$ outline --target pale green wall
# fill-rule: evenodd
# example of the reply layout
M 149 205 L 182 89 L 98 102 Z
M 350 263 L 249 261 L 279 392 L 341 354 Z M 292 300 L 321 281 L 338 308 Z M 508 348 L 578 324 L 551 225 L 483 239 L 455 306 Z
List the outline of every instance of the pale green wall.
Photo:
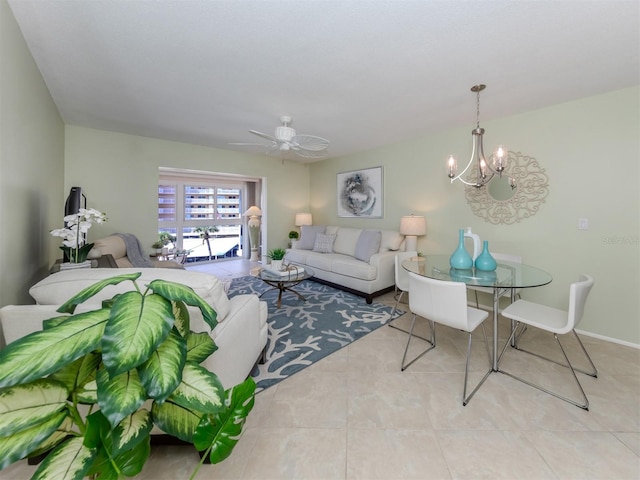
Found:
M 58 249 L 49 233 L 50 229 L 61 227 L 64 210 L 63 177 L 64 156 L 64 125 L 28 49 L 6 0 L 0 0 L 0 232 L 0 306 L 16 303 L 32 303 L 27 289 L 45 275 Z
M 89 206 L 107 213 L 109 220 L 107 224 L 94 226 L 89 233 L 89 241 L 114 232 L 127 232 L 136 234 L 144 246 L 150 247 L 157 238 L 157 187 L 159 166 L 266 178 L 265 189 L 268 201 L 266 206 L 262 205 L 267 231 L 268 243 L 263 245 L 263 255 L 269 248 L 284 247 L 288 244 L 288 233 L 293 227 L 295 213 L 308 210 L 309 167 L 305 165 L 270 157 L 253 155 L 193 145 L 72 126 L 66 126 L 65 190 L 77 185 L 82 187 L 87 196 Z
M 565 308 L 569 285 L 582 272 L 594 275 L 596 283 L 589 299 L 588 310 L 578 329 L 634 344 L 640 344 L 640 311 L 639 304 L 640 280 L 640 170 L 640 88 L 634 87 L 511 117 L 483 123 L 487 152 L 501 142 L 511 149 L 536 158 L 549 175 L 550 193 L 536 215 L 513 225 L 496 226 L 474 215 L 467 204 L 461 184 L 451 185 L 446 175 L 445 160 L 449 153 L 457 154 L 462 164 L 467 162 L 471 151 L 471 125 L 465 128 L 433 133 L 422 138 L 315 164 L 311 168 L 311 205 L 315 223 L 398 228 L 401 215 L 413 213 L 426 215 L 428 232 L 426 237 L 419 238 L 419 249 L 426 253 L 450 253 L 456 245 L 458 228 L 469 226 L 484 239 L 489 240 L 491 250 L 521 254 L 524 262 L 540 267 L 554 275 L 550 285 L 524 292 L 526 298 Z M 336 172 L 378 166 L 384 166 L 385 216 L 382 220 L 342 219 L 336 216 Z M 578 231 L 578 218 L 589 218 L 589 231 Z

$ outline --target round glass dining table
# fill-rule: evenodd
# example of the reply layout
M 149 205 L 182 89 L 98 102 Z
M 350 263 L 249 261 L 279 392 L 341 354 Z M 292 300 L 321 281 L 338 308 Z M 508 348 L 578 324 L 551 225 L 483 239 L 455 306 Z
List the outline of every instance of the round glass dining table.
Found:
M 548 284 L 552 281 L 552 277 L 548 272 L 526 264 L 503 261 L 497 261 L 497 267 L 495 271 L 487 272 L 474 269 L 463 270 L 450 267 L 449 260 L 450 255 L 428 255 L 421 257 L 413 257 L 402 262 L 403 268 L 410 272 L 437 280 L 462 282 L 469 286 L 477 286 L 493 288 L 493 370 L 498 371 L 498 320 L 499 298 L 509 290 L 512 302 L 515 300 L 515 289 L 538 287 Z

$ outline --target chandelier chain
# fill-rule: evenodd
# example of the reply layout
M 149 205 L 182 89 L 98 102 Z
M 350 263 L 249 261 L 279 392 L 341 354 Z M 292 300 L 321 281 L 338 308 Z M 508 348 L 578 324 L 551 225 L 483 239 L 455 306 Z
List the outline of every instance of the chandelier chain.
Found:
M 480 90 L 479 88 L 476 92 L 477 100 L 477 109 L 476 113 L 477 123 L 477 128 L 480 128 L 479 120 L 480 106 Z

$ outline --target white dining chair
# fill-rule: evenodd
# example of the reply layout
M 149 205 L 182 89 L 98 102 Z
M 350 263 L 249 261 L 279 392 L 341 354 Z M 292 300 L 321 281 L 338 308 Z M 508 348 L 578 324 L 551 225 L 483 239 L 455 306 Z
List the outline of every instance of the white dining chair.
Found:
M 504 309 L 502 313 L 504 317 L 515 321 L 516 325 L 498 358 L 501 359 L 507 347 L 511 344 L 517 349 L 562 366 L 569 369 L 583 399 L 581 403 L 539 386 L 500 368 L 500 371 L 522 382 L 583 409 L 588 410 L 589 404 L 588 399 L 577 376 L 576 371 L 597 378 L 597 370 L 592 360 L 575 330 L 583 316 L 586 301 L 590 291 L 594 284 L 594 279 L 587 275 L 581 274 L 578 281 L 570 285 L 568 312 L 555 308 L 524 300 L 518 300 Z M 536 353 L 523 349 L 518 345 L 519 341 L 513 345 L 512 339 L 521 337 L 522 332 L 518 333 L 518 328 L 524 328 L 528 325 L 552 333 L 566 363 L 562 363 Z M 573 332 L 592 369 L 591 373 L 573 367 L 558 336 Z
M 402 262 L 412 257 L 418 256 L 416 251 L 407 251 L 405 252 L 399 252 L 395 257 L 394 262 L 396 303 L 395 304 L 393 313 L 395 313 L 404 293 L 408 293 L 409 289 L 409 278 L 408 274 L 409 272 L 402 267 Z
M 436 346 L 436 322 L 468 333 L 468 340 L 462 400 L 463 407 L 467 404 L 492 371 L 492 360 L 483 323 L 488 316 L 488 312 L 467 306 L 466 286 L 464 283 L 432 279 L 409 272 L 409 302 L 410 310 L 413 314 L 411 328 L 402 360 L 401 369 L 403 371 L 418 359 Z M 472 344 L 472 333 L 481 324 L 490 368 L 467 397 L 467 388 L 468 373 Z M 405 364 L 407 354 L 415 326 L 417 315 L 428 320 L 431 331 L 431 340 L 427 349 Z
M 394 306 L 393 317 L 404 294 L 410 295 L 409 290 L 409 273 L 406 269 L 402 267 L 402 262 L 410 258 L 417 256 L 417 251 L 408 251 L 404 252 L 401 252 L 396 255 L 394 260 L 395 276 L 396 302 Z M 391 322 L 387 324 L 393 328 L 402 332 L 409 334 L 409 331 Z M 429 342 L 432 340 L 418 335 L 413 336 Z
M 517 255 L 512 254 L 500 253 L 492 253 L 492 255 L 497 262 L 504 261 L 521 264 L 522 262 L 522 257 Z M 479 298 L 478 293 L 485 293 L 493 296 L 493 288 L 489 287 L 473 286 L 469 284 L 468 288 L 474 291 L 476 308 L 480 308 Z M 502 297 L 510 296 L 511 294 L 510 290 L 506 289 L 502 294 Z M 490 307 L 485 305 L 483 307 L 491 311 L 493 308 L 493 302 Z M 516 290 L 516 296 L 520 297 L 519 296 L 519 290 Z

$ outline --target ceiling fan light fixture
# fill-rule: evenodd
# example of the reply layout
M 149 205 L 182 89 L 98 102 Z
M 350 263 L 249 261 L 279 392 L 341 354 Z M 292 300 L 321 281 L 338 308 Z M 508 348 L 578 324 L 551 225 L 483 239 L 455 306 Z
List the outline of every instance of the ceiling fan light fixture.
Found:
M 292 128 L 287 126 L 280 126 L 276 128 L 276 138 L 281 141 L 291 141 L 291 140 L 295 135 L 295 129 Z

